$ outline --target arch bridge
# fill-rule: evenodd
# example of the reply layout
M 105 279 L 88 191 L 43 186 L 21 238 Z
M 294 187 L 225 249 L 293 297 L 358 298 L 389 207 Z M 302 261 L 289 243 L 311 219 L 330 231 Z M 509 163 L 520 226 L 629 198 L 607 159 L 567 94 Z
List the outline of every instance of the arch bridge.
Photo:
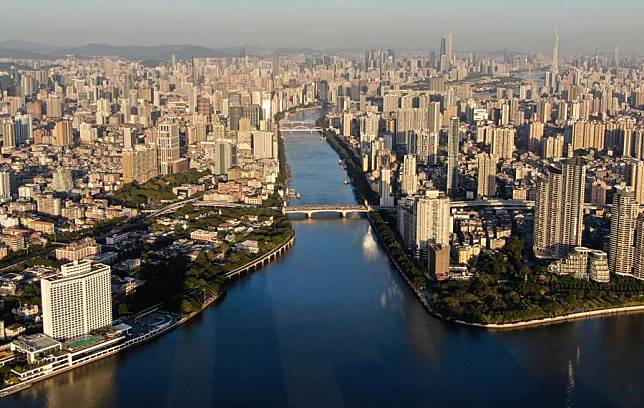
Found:
M 356 214 L 367 213 L 373 209 L 371 207 L 363 205 L 356 205 L 332 204 L 328 205 L 322 204 L 312 204 L 314 205 L 290 206 L 282 206 L 282 212 L 287 215 L 290 214 L 302 214 L 309 218 L 318 213 L 333 213 L 340 214 L 343 218 L 350 214 Z
M 281 121 L 280 124 L 280 132 L 287 132 L 320 132 L 324 130 L 314 122 L 308 121 Z

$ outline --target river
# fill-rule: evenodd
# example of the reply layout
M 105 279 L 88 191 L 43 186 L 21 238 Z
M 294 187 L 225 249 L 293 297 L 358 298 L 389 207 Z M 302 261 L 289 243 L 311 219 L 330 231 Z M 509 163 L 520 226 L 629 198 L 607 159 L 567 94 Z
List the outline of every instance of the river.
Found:
M 148 344 L 36 384 L 32 388 L 1 401 L 1 407 L 143 407 L 243 406 L 248 407 L 319 407 L 530 406 L 539 407 L 644 406 L 644 314 L 599 318 L 507 332 L 492 332 L 454 325 L 432 318 L 417 301 L 378 246 L 367 221 L 362 218 L 317 218 L 293 222 L 298 239 L 293 249 L 275 263 L 232 284 L 223 300 L 180 328 Z M 302 203 L 355 203 L 350 187 L 343 185 L 344 175 L 331 148 L 315 134 L 301 133 L 287 136 L 286 149 L 293 176 L 293 186 L 303 194 Z M 315 118 L 318 113 L 309 111 L 297 114 L 303 119 Z

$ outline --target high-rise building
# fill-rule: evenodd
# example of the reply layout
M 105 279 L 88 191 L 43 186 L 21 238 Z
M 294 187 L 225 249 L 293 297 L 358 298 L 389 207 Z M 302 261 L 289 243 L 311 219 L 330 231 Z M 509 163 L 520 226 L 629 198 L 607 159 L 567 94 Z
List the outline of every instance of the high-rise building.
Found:
M 351 136 L 352 124 L 353 119 L 353 115 L 350 111 L 345 111 L 342 116 L 342 135 L 346 137 L 347 136 Z
M 274 144 L 274 136 L 272 132 L 260 131 L 253 131 L 251 136 L 253 156 L 256 159 L 273 158 L 275 157 L 275 153 L 273 148 Z
M 98 136 L 98 132 L 96 128 L 89 123 L 83 122 L 79 125 L 80 135 L 80 140 L 82 144 L 92 144 L 96 140 Z M 124 144 L 125 142 L 125 134 L 124 136 Z M 128 146 L 123 146 L 126 147 Z
M 14 119 L 15 139 L 16 145 L 22 145 L 28 142 L 33 140 L 32 119 L 30 115 L 17 115 Z
M 176 123 L 167 122 L 159 124 L 157 138 L 158 154 L 159 174 L 164 175 L 174 173 L 172 164 L 180 160 L 180 150 L 179 125 Z
M 74 261 L 61 266 L 60 272 L 54 275 L 43 277 L 41 283 L 43 326 L 43 330 L 46 335 L 59 340 L 63 340 L 87 334 L 93 330 L 107 326 L 112 323 L 112 308 L 110 267 L 102 264 L 93 264 L 88 260 Z
M 11 200 L 12 196 L 11 195 L 11 176 L 9 170 L 2 170 L 0 173 L 0 202 L 7 201 Z
M 621 45 L 617 44 L 614 49 L 614 59 L 613 63 L 616 70 L 619 68 L 620 49 L 620 46 Z
M 511 159 L 512 157 L 515 146 L 515 140 L 516 130 L 512 127 L 503 127 L 499 128 L 493 128 L 490 153 L 501 159 Z
M 540 122 L 532 122 L 528 125 L 529 129 L 529 151 L 530 151 L 536 154 L 540 154 L 541 150 L 542 142 L 544 134 L 544 123 Z
M 402 193 L 409 196 L 415 194 L 417 190 L 417 185 L 416 156 L 411 154 L 409 155 L 405 155 L 404 158 L 402 172 L 402 184 L 401 182 Z
M 551 166 L 546 178 L 539 181 L 537 188 L 535 211 L 534 242 L 533 247 L 536 256 L 540 258 L 564 258 L 573 248 L 581 245 L 583 229 L 583 206 L 585 186 L 585 164 L 583 158 L 575 157 L 565 161 L 559 166 Z
M 427 129 L 430 133 L 434 133 L 438 134 L 441 128 L 442 124 L 441 106 L 440 102 L 430 102 L 428 110 L 429 110 L 428 119 L 428 129 Z
M 405 249 L 412 252 L 415 248 L 415 242 L 416 226 L 414 216 L 414 210 L 416 197 L 401 197 L 396 204 L 397 231 L 402 239 Z
M 454 197 L 458 190 L 458 152 L 460 141 L 459 125 L 460 126 L 458 117 L 451 117 L 448 132 L 448 152 L 447 175 L 447 195 L 450 197 Z
M 123 149 L 132 149 L 136 144 L 137 138 L 136 134 L 135 129 L 128 127 L 124 127 L 123 130 Z M 83 124 L 80 126 L 85 125 L 87 124 Z
M 609 248 L 609 265 L 611 273 L 628 275 L 632 274 L 634 247 L 634 239 L 636 223 L 639 207 L 635 200 L 635 195 L 629 186 L 623 189 L 619 188 L 615 190 L 611 212 L 611 224 Z
M 634 240 L 634 247 L 633 270 L 633 275 L 639 279 L 644 279 L 644 214 L 640 214 L 637 220 L 636 225 Z
M 36 201 L 37 207 L 37 211 L 40 213 L 46 214 L 54 216 L 60 216 L 62 212 L 62 203 L 60 198 L 49 195 L 39 195 L 34 197 Z
M 450 245 L 430 244 L 428 247 L 428 272 L 437 277 L 437 279 L 441 280 L 446 278 L 449 272 L 450 256 Z
M 417 197 L 414 206 L 415 239 L 416 249 L 420 251 L 426 250 L 429 244 L 449 245 L 450 223 L 450 200 L 446 197 L 436 190 L 428 190 L 424 196 Z
M 394 204 L 394 198 L 392 194 L 392 190 L 391 179 L 392 173 L 391 169 L 383 168 L 380 175 L 380 205 L 384 207 L 392 207 Z
M 244 118 L 248 119 L 251 129 L 257 129 L 262 118 L 263 109 L 258 105 L 231 106 L 228 109 L 229 119 L 229 129 L 235 131 L 240 129 L 240 120 Z
M 16 147 L 15 128 L 12 119 L 7 119 L 2 121 L 2 132 L 3 148 L 12 148 Z
M 483 153 L 478 155 L 478 169 L 477 198 L 490 198 L 496 196 L 496 184 L 497 162 L 496 156 Z
M 559 35 L 558 31 L 555 31 L 553 43 L 552 59 L 551 66 L 551 84 L 546 84 L 554 90 L 556 88 L 558 73 L 559 75 L 558 57 L 559 39 Z
M 150 179 L 159 176 L 158 156 L 157 147 L 154 145 L 148 145 L 140 144 L 128 149 L 124 149 L 122 155 L 123 183 L 130 183 L 136 181 L 140 183 L 144 183 Z
M 631 187 L 635 195 L 635 201 L 640 205 L 644 204 L 644 161 L 638 160 L 631 160 L 628 165 L 626 175 L 626 180 L 627 184 Z
M 541 151 L 541 157 L 547 159 L 558 159 L 563 157 L 564 151 L 564 135 L 553 135 L 544 138 Z
M 236 162 L 236 146 L 231 140 L 221 139 L 213 142 L 205 142 L 208 143 L 213 143 L 213 149 L 212 156 L 214 171 L 213 169 L 214 174 L 221 175 L 227 175 L 229 170 Z
M 61 98 L 57 96 L 49 96 L 46 101 L 46 110 L 48 118 L 62 118 L 63 114 L 63 102 Z
M 452 33 L 448 30 L 441 39 L 440 48 L 440 68 L 443 73 L 447 71 L 451 68 L 452 60 Z
M 542 123 L 546 123 L 551 121 L 552 117 L 552 107 L 550 103 L 546 100 L 541 100 L 537 105 L 537 109 L 536 116 L 538 121 Z
M 379 130 L 380 116 L 372 114 L 362 115 L 359 119 L 360 131 L 360 139 L 361 143 L 369 143 L 373 141 L 378 137 Z
M 426 165 L 428 164 L 431 165 L 436 163 L 436 160 L 439 142 L 438 133 L 434 133 L 427 131 L 422 131 L 416 134 L 416 145 L 417 149 L 416 153 L 419 159 L 419 162 Z
M 570 143 L 573 151 L 580 149 L 590 149 L 603 150 L 605 145 L 606 123 L 599 121 L 586 121 L 585 120 L 575 122 L 569 126 L 566 127 L 566 132 L 567 142 Z
M 54 141 L 55 145 L 60 147 L 69 146 L 73 144 L 72 123 L 67 120 L 63 120 L 56 123 L 54 129 Z

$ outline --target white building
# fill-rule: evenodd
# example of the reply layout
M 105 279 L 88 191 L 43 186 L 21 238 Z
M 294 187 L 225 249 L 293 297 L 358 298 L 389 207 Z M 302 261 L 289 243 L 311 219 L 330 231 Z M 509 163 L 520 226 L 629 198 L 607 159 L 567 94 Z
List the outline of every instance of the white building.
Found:
M 428 190 L 425 196 L 417 197 L 414 207 L 415 240 L 416 248 L 420 250 L 424 249 L 430 244 L 449 245 L 450 223 L 450 199 L 435 190 Z
M 41 284 L 43 316 L 43 330 L 46 335 L 56 339 L 62 340 L 86 334 L 93 330 L 110 325 L 112 321 L 112 313 L 110 267 L 102 264 L 93 264 L 88 260 L 70 262 L 62 266 L 59 273 L 41 279 Z
M 157 141 L 158 151 L 158 162 L 160 169 L 160 174 L 164 175 L 174 173 L 174 163 L 180 160 L 180 148 L 179 127 L 177 123 L 159 123 Z
M 571 275 L 578 279 L 592 279 L 593 281 L 605 283 L 610 281 L 610 277 L 607 254 L 603 251 L 591 249 L 584 247 L 576 247 L 564 258 L 553 262 L 548 266 L 549 272 L 562 275 Z

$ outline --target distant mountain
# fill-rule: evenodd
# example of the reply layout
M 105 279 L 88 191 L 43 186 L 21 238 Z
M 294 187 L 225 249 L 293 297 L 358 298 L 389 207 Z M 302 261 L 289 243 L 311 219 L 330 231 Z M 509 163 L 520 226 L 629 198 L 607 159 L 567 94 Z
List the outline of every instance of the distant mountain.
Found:
M 229 57 L 239 55 L 239 48 L 235 47 L 218 49 L 189 45 L 132 46 L 115 46 L 104 44 L 92 43 L 78 47 L 58 47 L 24 41 L 15 40 L 0 42 L 0 57 L 5 56 L 16 58 L 36 58 L 49 59 L 71 55 L 79 57 L 94 57 L 113 56 L 133 60 L 170 60 L 173 54 L 179 59 L 189 59 L 195 57 Z
M 204 47 L 188 45 L 137 46 L 114 46 L 103 44 L 97 44 L 94 43 L 83 46 L 65 50 L 66 53 L 78 56 L 115 56 L 127 59 L 147 59 L 170 60 L 173 54 L 179 59 L 188 59 L 194 57 L 224 57 L 238 55 L 239 51 L 234 52 L 229 49 L 217 50 Z
M 18 52 L 25 52 L 35 54 L 40 54 L 44 55 L 54 53 L 58 47 L 53 46 L 39 43 L 19 40 L 14 40 L 10 41 L 6 41 L 0 42 L 0 49 L 8 50 L 12 50 Z

